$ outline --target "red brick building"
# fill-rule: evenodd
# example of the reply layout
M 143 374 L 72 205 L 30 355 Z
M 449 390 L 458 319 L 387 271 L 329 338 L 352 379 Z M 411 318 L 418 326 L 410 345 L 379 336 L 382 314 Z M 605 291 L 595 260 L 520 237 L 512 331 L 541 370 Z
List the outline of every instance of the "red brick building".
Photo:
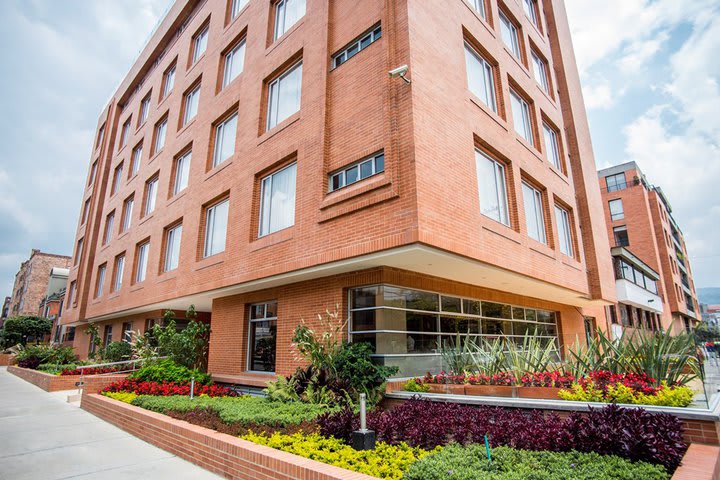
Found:
M 670 204 L 660 187 L 651 185 L 635 163 L 631 162 L 598 171 L 612 251 L 616 275 L 618 305 L 609 308 L 611 322 L 621 327 L 667 330 L 672 324 L 672 331 L 676 333 L 692 329 L 699 319 L 699 308 L 691 268 L 683 235 L 673 216 Z
M 71 257 L 62 255 L 44 253 L 34 248 L 28 260 L 22 263 L 15 279 L 13 290 L 8 309 L 8 317 L 21 316 L 44 316 L 43 312 L 39 311 L 41 304 L 48 293 L 49 289 L 61 288 L 66 284 L 67 276 L 56 282 L 51 275 L 52 269 L 67 269 L 70 265 Z
M 85 356 L 90 339 L 80 333 L 90 321 L 116 332 L 128 324 L 137 331 L 161 316 L 162 309 L 184 310 L 191 304 L 212 319 L 209 371 L 226 381 L 242 382 L 267 372 L 290 374 L 297 364 L 290 345 L 293 330 L 302 318 L 318 328 L 317 314 L 337 308 L 348 321 L 348 336 L 373 344 L 378 361 L 401 366 L 404 375 L 439 368 L 438 344 L 460 332 L 482 335 L 521 335 L 530 331 L 566 346 L 605 322 L 604 306 L 615 301 L 614 278 L 588 126 L 563 2 L 559 0 L 417 2 L 401 0 L 334 1 L 306 0 L 177 0 L 101 114 L 91 160 L 63 317 L 79 327 L 74 346 Z M 406 64 L 400 77 L 387 73 Z

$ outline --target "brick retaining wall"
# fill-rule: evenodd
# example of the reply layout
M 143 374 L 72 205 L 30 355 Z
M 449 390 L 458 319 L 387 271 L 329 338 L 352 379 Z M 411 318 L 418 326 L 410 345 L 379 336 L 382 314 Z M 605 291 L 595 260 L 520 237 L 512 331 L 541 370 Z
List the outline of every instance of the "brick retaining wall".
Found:
M 13 359 L 14 355 L 10 354 L 0 354 L 0 366 L 7 366 L 11 364 L 11 360 Z
M 349 471 L 243 440 L 235 437 L 175 419 L 99 395 L 87 393 L 82 395 L 81 408 L 143 440 L 208 470 L 228 478 L 246 480 L 378 480 L 373 477 Z
M 720 479 L 720 447 L 710 446 L 706 445 L 692 444 L 689 448 L 684 457 L 681 465 L 676 471 L 671 480 L 715 480 Z
M 54 375 L 40 371 L 13 366 L 9 366 L 7 371 L 44 390 L 50 392 L 77 389 L 76 383 L 80 380 L 80 375 L 68 375 L 64 376 Z M 123 379 L 127 376 L 123 374 L 119 375 L 85 376 L 83 379 L 85 385 L 84 389 L 91 393 L 96 393 L 110 383 Z

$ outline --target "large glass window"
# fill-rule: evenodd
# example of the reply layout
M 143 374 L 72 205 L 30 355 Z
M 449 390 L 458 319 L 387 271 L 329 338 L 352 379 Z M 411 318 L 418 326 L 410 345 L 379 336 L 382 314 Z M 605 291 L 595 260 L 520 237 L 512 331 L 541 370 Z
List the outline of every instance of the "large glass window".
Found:
M 302 61 L 292 67 L 270 83 L 268 91 L 267 130 L 271 129 L 281 122 L 300 110 L 301 100 L 302 66 Z
M 558 133 L 551 127 L 547 123 L 543 123 L 543 134 L 546 151 L 548 159 L 558 170 L 562 170 L 561 166 L 559 142 L 558 139 Z
M 261 201 L 259 231 L 259 236 L 263 236 L 294 225 L 295 213 L 296 175 L 297 166 L 295 163 L 263 178 L 261 186 Z
M 143 146 L 141 142 L 134 148 L 132 153 L 130 175 L 131 177 L 137 174 L 140 168 Z
M 167 128 L 167 116 L 157 124 L 155 128 L 155 136 L 154 153 L 156 154 L 161 151 L 164 147 L 165 143 Z
M 507 195 L 505 173 L 505 166 L 491 158 L 479 150 L 476 150 L 476 156 L 477 176 L 480 206 L 482 214 L 504 224 L 509 226 L 508 204 Z
M 493 66 L 487 61 L 470 46 L 466 43 L 465 48 L 466 66 L 468 78 L 468 87 L 472 93 L 482 101 L 486 105 L 496 112 L 497 106 L 493 72 Z
M 179 263 L 180 249 L 182 230 L 182 225 L 180 224 L 167 230 L 166 235 L 166 248 L 164 262 L 163 271 L 166 272 L 176 269 Z
M 123 168 L 123 161 L 115 168 L 114 172 L 113 181 L 111 191 L 111 196 L 118 192 L 122 178 Z
M 113 226 L 114 224 L 115 211 L 114 210 L 108 214 L 106 218 L 104 235 L 103 240 L 103 246 L 109 243 L 112 237 Z
M 205 52 L 207 48 L 208 37 L 209 31 L 209 27 L 205 26 L 198 34 L 196 34 L 193 40 L 193 53 L 192 60 L 193 64 L 196 63 Z
M 188 124 L 197 114 L 199 104 L 200 94 L 200 89 L 201 85 L 197 84 L 191 91 L 186 94 L 185 100 L 183 121 L 183 125 Z
M 624 219 L 624 209 L 622 199 L 615 199 L 608 202 L 611 218 L 612 222 L 613 221 Z
M 248 370 L 252 371 L 267 372 L 275 372 L 276 354 L 277 318 L 277 302 L 267 302 L 265 303 L 255 304 L 250 306 L 249 345 L 249 353 Z
M 150 244 L 149 242 L 144 242 L 137 247 L 137 258 L 135 280 L 137 284 L 145 280 L 146 276 L 148 260 Z
M 175 174 L 173 186 L 173 195 L 176 195 L 186 188 L 188 184 L 191 158 L 191 152 L 187 152 L 176 160 L 175 169 Z
M 537 0 L 523 0 L 523 8 L 526 14 L 534 25 L 540 29 L 539 17 L 539 13 L 538 9 Z
M 570 217 L 568 211 L 556 205 L 555 207 L 555 211 L 558 233 L 558 242 L 561 253 L 571 257 L 573 256 L 573 250 L 571 228 Z
M 123 209 L 123 216 L 121 228 L 121 232 L 125 232 L 129 229 L 131 225 L 133 209 L 134 205 L 134 195 L 129 196 L 124 202 Z
M 233 81 L 244 69 L 244 62 L 246 43 L 245 39 L 240 40 L 225 56 L 223 79 L 223 88 Z
M 515 131 L 530 144 L 534 146 L 534 141 L 532 129 L 532 122 L 529 103 L 525 99 L 512 90 L 510 90 L 511 102 L 511 107 Z
M 279 0 L 275 5 L 275 19 L 274 40 L 276 40 L 280 37 L 296 23 L 301 18 L 305 15 L 306 7 L 306 0 Z
M 174 64 L 168 68 L 164 74 L 162 98 L 167 97 L 172 91 L 174 87 L 175 76 L 176 70 L 176 65 Z
M 534 76 L 537 82 L 542 88 L 546 93 L 550 94 L 548 75 L 548 69 L 546 61 L 540 57 L 537 53 L 533 51 L 532 54 L 532 58 L 533 70 Z
M 208 257 L 220 253 L 224 251 L 226 246 L 227 227 L 228 221 L 229 199 L 226 199 L 208 208 L 206 212 L 205 243 L 204 241 L 204 257 Z
M 540 191 L 523 181 L 522 186 L 527 229 L 530 237 L 542 243 L 547 243 L 542 195 Z
M 215 133 L 215 146 L 213 158 L 213 167 L 217 166 L 233 155 L 235 151 L 237 124 L 237 112 L 217 125 Z
M 605 178 L 607 190 L 609 192 L 611 192 L 626 189 L 627 185 L 624 172 L 620 172 L 622 173 L 606 176 Z
M 96 288 L 95 297 L 101 297 L 103 293 L 104 288 L 104 284 L 107 266 L 107 264 L 101 264 L 98 268 L 96 284 Z
M 138 125 L 139 126 L 143 125 L 147 119 L 149 115 L 151 98 L 151 91 L 142 99 L 141 104 Z
M 508 48 L 517 59 L 521 59 L 521 54 L 518 29 L 514 23 L 501 11 L 499 12 L 501 36 L 503 41 Z
M 155 210 L 157 193 L 158 184 L 159 180 L 157 175 L 146 182 L 145 195 L 145 208 L 144 215 L 146 216 L 150 214 Z
M 125 255 L 123 254 L 116 257 L 115 261 L 114 272 L 113 287 L 113 291 L 116 292 L 120 290 L 122 286 L 123 275 L 124 271 L 125 259 Z

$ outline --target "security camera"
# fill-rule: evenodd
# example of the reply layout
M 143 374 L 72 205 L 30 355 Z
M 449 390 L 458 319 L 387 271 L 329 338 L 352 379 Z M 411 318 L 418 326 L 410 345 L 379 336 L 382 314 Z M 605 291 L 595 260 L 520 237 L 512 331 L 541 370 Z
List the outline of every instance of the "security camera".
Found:
M 388 72 L 391 78 L 395 78 L 399 77 L 403 79 L 407 84 L 412 83 L 405 76 L 409 69 L 408 65 L 403 65 L 401 66 L 396 68 Z

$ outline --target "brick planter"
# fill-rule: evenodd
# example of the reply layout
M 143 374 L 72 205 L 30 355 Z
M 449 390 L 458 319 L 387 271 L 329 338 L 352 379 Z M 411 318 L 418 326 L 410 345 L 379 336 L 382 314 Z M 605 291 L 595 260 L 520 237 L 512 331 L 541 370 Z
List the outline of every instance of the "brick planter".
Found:
M 49 392 L 77 389 L 76 383 L 80 380 L 80 375 L 71 375 L 61 376 L 15 366 L 9 366 L 7 371 L 40 388 Z M 83 379 L 85 385 L 84 389 L 90 393 L 96 393 L 109 384 L 127 377 L 124 373 L 119 375 L 105 375 L 85 376 Z
M 81 403 L 83 409 L 143 440 L 204 468 L 227 478 L 246 480 L 372 480 L 376 478 L 336 467 L 263 446 L 140 408 L 96 394 L 84 394 Z
M 696 444 L 691 444 L 682 461 L 681 465 L 672 476 L 672 480 L 714 480 L 720 478 L 720 447 Z
M 0 354 L 0 366 L 6 366 L 11 365 L 14 355 L 10 354 Z

